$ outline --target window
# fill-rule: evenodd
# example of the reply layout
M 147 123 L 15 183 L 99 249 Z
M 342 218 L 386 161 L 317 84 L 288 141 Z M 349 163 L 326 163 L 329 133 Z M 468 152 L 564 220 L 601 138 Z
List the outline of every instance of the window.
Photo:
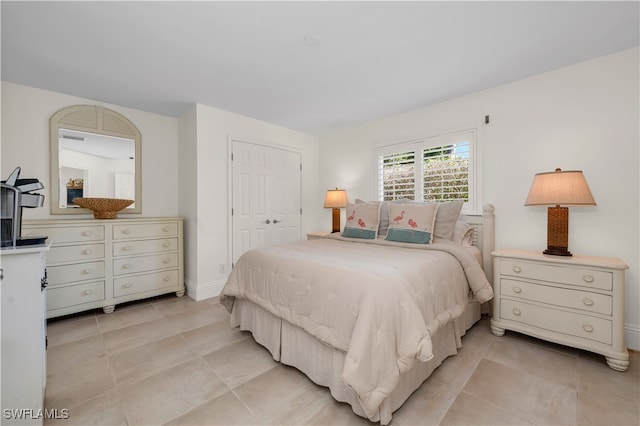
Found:
M 376 148 L 378 176 L 378 199 L 388 201 L 399 199 L 407 199 L 429 201 L 442 201 L 465 200 L 465 211 L 474 211 L 474 158 L 476 130 L 469 130 L 461 132 L 427 138 L 421 140 L 385 146 Z

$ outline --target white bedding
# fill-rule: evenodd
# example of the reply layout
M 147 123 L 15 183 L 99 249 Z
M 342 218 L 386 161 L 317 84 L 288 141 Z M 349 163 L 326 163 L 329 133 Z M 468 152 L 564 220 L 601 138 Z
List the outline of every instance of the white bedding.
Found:
M 471 292 L 480 303 L 490 300 L 493 295 L 491 287 L 477 261 L 470 252 L 455 244 L 420 245 L 388 242 L 381 240 L 357 240 L 334 236 L 324 239 L 299 242 L 250 251 L 244 254 L 235 266 L 221 294 L 221 301 L 231 312 L 235 297 L 248 300 L 260 306 L 268 312 L 302 329 L 326 344 L 346 353 L 342 381 L 355 391 L 366 416 L 372 420 L 377 418 L 380 404 L 395 388 L 402 373 L 408 370 L 418 361 L 429 361 L 433 356 L 431 336 L 463 312 Z

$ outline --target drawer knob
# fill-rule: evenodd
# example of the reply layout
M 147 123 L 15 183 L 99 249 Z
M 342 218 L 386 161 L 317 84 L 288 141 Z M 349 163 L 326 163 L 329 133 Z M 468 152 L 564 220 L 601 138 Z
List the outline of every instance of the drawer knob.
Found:
M 584 305 L 588 306 L 592 306 L 594 303 L 594 301 L 593 300 L 589 298 L 585 298 L 583 301 Z
M 522 312 L 517 308 L 514 308 L 513 311 L 514 315 L 519 316 L 520 316 Z
M 169 232 L 169 227 L 163 227 L 163 232 Z
M 92 250 L 88 249 L 87 249 L 83 251 L 83 254 L 86 255 L 90 255 L 92 254 Z
M 585 275 L 584 277 L 583 275 L 583 280 L 588 283 L 592 283 L 594 281 L 594 277 L 591 275 Z
M 130 234 L 131 230 L 130 232 L 130 229 L 126 228 L 128 229 L 125 229 L 121 232 L 124 234 Z
M 85 231 L 81 234 L 84 236 L 91 236 L 92 234 L 92 232 L 90 231 Z
M 170 261 L 169 259 L 165 259 L 161 262 L 164 264 L 168 264 Z
M 594 330 L 593 326 L 586 324 L 584 325 L 583 326 L 583 330 L 586 332 L 590 333 L 594 331 Z
M 167 248 L 171 245 L 169 243 L 165 242 L 163 245 L 163 247 Z
M 127 246 L 121 248 L 123 249 L 121 250 L 126 251 L 130 251 L 131 249 L 131 247 Z
M 513 270 L 516 273 L 520 273 L 522 271 L 520 267 L 519 266 L 515 266 L 514 265 Z
M 88 289 L 89 290 L 85 290 L 82 294 L 86 296 L 90 295 L 94 292 L 92 290 Z
M 166 282 L 167 282 L 171 279 L 168 277 L 164 277 L 163 281 Z
M 124 269 L 129 269 L 131 268 L 131 264 L 127 264 L 129 263 L 125 264 L 121 267 Z
M 85 274 L 90 274 L 92 273 L 92 269 L 86 268 L 88 269 L 83 270 L 82 272 Z
M 123 286 L 123 288 L 131 288 L 132 286 L 132 284 L 127 282 L 127 284 L 126 282 Z
M 513 292 L 515 293 L 519 293 L 517 294 L 521 293 L 522 289 L 521 291 L 521 288 L 516 286 L 517 287 L 513 287 Z

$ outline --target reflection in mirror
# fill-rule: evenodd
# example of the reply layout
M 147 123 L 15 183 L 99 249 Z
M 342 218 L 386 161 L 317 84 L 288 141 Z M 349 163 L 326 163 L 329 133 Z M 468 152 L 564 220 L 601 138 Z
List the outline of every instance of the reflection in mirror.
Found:
M 130 199 L 135 199 L 135 141 L 131 139 L 115 137 L 60 128 L 58 145 L 59 173 L 59 208 L 80 208 L 71 201 L 77 197 L 100 197 Z M 135 203 L 126 208 L 134 209 Z
M 89 210 L 75 205 L 72 200 L 77 197 L 118 198 L 135 200 L 133 204 L 121 213 L 141 213 L 141 134 L 135 125 L 125 117 L 117 112 L 104 107 L 89 105 L 75 105 L 58 110 L 50 119 L 51 167 L 50 204 L 51 214 L 88 214 Z

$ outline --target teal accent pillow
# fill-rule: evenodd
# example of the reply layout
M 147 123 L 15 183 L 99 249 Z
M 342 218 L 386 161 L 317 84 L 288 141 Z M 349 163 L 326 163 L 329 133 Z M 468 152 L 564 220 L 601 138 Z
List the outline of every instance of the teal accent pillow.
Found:
M 369 239 L 376 239 L 378 228 L 380 217 L 380 203 L 359 203 L 357 204 L 349 203 L 346 208 L 346 223 L 342 235 L 343 237 Z
M 426 231 L 416 230 L 411 229 L 391 228 L 388 232 L 386 240 L 391 241 L 410 243 L 423 244 L 429 244 L 431 240 L 431 233 Z
M 389 211 L 389 228 L 386 236 L 386 240 L 400 242 L 420 244 L 428 244 L 432 242 L 438 206 L 438 203 L 412 204 L 399 204 L 391 203 L 388 205 Z

